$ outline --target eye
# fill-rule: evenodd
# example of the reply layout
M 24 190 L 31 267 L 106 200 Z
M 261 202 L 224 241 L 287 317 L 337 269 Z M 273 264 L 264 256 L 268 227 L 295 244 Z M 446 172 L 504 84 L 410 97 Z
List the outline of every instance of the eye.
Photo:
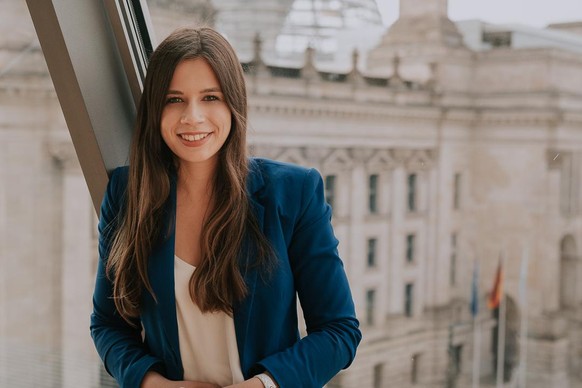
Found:
M 207 95 L 203 97 L 203 101 L 218 101 L 220 100 L 218 96 L 214 95 Z
M 170 104 L 179 103 L 183 101 L 182 98 L 178 97 L 168 97 L 166 100 L 166 104 Z

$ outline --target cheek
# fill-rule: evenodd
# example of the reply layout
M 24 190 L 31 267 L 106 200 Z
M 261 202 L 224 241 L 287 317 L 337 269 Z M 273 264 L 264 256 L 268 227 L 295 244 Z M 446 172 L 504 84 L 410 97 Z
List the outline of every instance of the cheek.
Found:
M 160 127 L 162 134 L 168 132 L 172 129 L 174 120 L 173 117 L 176 113 L 171 110 L 167 109 L 165 109 L 162 113 L 160 121 Z
M 164 142 L 169 146 L 169 142 L 171 138 L 171 132 L 172 134 L 171 128 L 172 128 L 170 124 L 166 118 L 165 120 L 163 116 L 162 115 L 162 119 L 160 121 L 160 125 L 159 127 L 161 136 Z

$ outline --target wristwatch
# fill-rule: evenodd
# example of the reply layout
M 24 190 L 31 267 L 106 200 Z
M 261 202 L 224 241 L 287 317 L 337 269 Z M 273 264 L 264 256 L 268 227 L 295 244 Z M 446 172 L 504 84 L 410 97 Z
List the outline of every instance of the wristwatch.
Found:
M 262 373 L 255 376 L 253 376 L 257 378 L 261 381 L 265 388 L 277 388 L 277 386 L 273 380 L 270 376 L 264 373 Z

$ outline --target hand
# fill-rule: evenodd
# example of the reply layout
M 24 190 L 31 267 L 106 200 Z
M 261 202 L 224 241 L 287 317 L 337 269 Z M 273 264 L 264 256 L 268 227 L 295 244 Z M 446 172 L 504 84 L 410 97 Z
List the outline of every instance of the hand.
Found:
M 252 377 L 254 378 L 252 378 L 241 383 L 230 385 L 224 388 L 264 388 L 263 384 L 262 383 L 259 379 Z
M 219 385 L 211 383 L 198 382 L 188 381 L 170 381 L 168 380 L 169 385 L 164 385 L 164 388 L 221 388 Z
M 143 380 L 141 384 L 141 388 L 221 388 L 220 386 L 215 384 L 211 383 L 188 381 L 175 381 L 169 380 L 164 377 L 158 373 L 150 371 L 145 375 Z

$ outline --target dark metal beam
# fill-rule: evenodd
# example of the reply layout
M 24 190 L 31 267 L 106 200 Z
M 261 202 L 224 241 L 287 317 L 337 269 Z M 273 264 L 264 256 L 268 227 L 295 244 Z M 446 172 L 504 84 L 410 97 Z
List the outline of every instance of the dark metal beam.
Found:
M 136 104 L 139 97 L 148 54 L 151 49 L 151 24 L 145 0 L 106 0 L 102 1 L 50 0 L 26 0 L 69 131 L 96 210 L 98 211 L 108 179 L 107 172 L 120 165 L 126 165 L 136 109 Z

